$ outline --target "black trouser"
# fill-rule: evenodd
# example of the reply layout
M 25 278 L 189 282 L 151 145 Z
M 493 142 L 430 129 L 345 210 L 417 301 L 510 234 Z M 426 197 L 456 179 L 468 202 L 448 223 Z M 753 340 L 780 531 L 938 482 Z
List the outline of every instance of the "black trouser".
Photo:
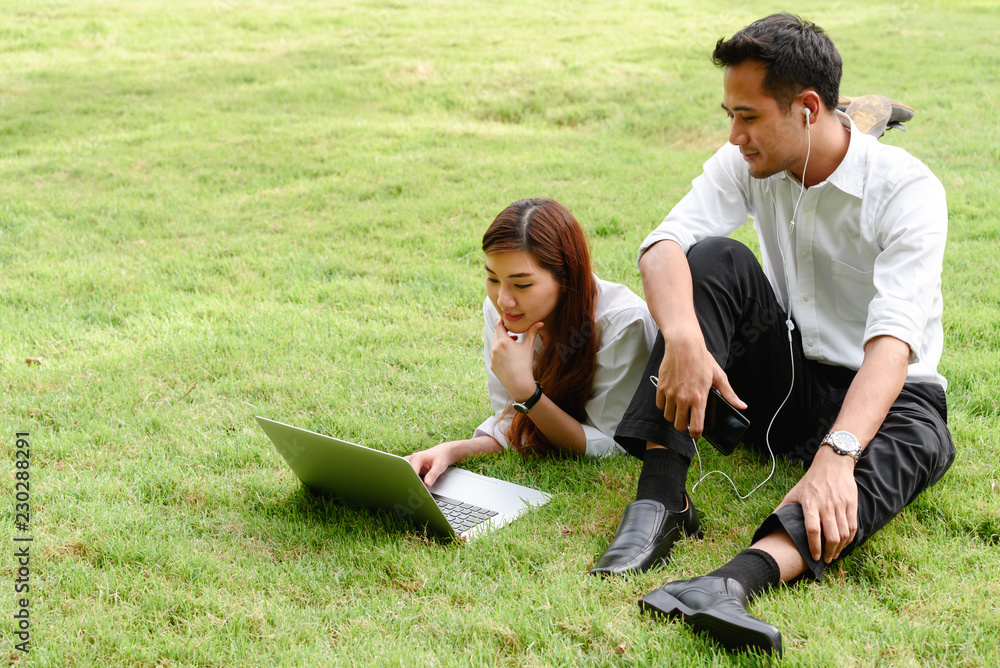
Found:
M 725 238 L 710 238 L 692 246 L 688 254 L 694 289 L 694 303 L 708 350 L 726 372 L 733 389 L 749 406 L 745 413 L 751 422 L 747 444 L 766 452 L 767 427 L 792 386 L 791 395 L 772 425 L 768 439 L 773 453 L 810 464 L 822 439 L 834 422 L 856 372 L 806 359 L 798 329 L 793 330 L 791 347 L 788 338 L 787 318 L 753 253 L 744 244 Z M 954 448 L 946 423 L 946 398 L 939 383 L 907 383 L 897 397 L 880 429 L 863 452 L 854 470 L 858 488 L 858 531 L 852 543 L 840 554 L 844 557 L 880 529 L 925 489 L 940 479 L 954 460 Z M 676 430 L 656 406 L 656 388 L 647 378 L 658 374 L 664 348 L 662 336 L 658 336 L 643 378 L 617 430 L 615 440 L 632 455 L 643 459 L 647 441 L 668 447 L 691 459 L 695 446 L 687 433 Z M 810 555 L 801 506 L 794 504 L 781 508 L 767 518 L 754 535 L 754 542 L 783 527 L 794 541 L 814 578 L 821 579 L 825 564 Z

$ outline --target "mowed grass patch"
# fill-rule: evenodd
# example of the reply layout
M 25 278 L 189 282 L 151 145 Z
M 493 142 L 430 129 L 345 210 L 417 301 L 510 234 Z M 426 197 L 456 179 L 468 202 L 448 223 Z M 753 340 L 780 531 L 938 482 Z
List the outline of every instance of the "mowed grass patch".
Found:
M 24 657 L 6 645 L 10 663 L 35 666 L 424 665 L 762 665 L 760 658 L 732 656 L 678 625 L 641 617 L 635 600 L 667 580 L 704 574 L 747 545 L 755 527 L 801 473 L 780 461 L 774 479 L 745 502 L 717 475 L 693 492 L 705 522 L 706 540 L 679 542 L 670 567 L 622 580 L 598 580 L 585 574 L 612 535 L 639 473 L 636 460 L 473 458 L 467 468 L 549 491 L 553 502 L 497 533 L 463 546 L 397 530 L 392 519 L 305 494 L 252 418 L 261 415 L 401 454 L 467 435 L 489 414 L 482 359 L 482 232 L 502 207 L 524 196 L 554 196 L 572 209 L 589 233 L 597 274 L 640 290 L 635 251 L 727 135 L 719 75 L 707 58 L 715 40 L 780 7 L 774 3 L 520 3 L 158 3 L 134 2 L 0 4 L 0 404 L 4 454 L 13 462 L 14 433 L 28 430 L 32 447 L 32 653 Z M 827 28 L 845 58 L 844 94 L 885 93 L 918 109 L 907 130 L 883 138 L 923 158 L 947 188 L 951 215 L 944 281 L 949 417 L 958 453 L 950 474 L 821 583 L 779 589 L 753 602 L 751 611 L 783 629 L 788 665 L 996 665 L 998 641 L 997 396 L 996 169 L 998 14 L 989 3 L 970 0 L 905 6 L 885 1 L 808 8 L 807 16 Z M 724 469 L 744 494 L 768 474 L 770 462 L 743 450 L 726 459 L 703 447 L 705 470 Z M 12 596 L 5 596 L 5 638 L 13 638 Z M 16 569 L 9 557 L 0 566 L 10 592 Z M 736 234 L 756 249 L 752 229 Z

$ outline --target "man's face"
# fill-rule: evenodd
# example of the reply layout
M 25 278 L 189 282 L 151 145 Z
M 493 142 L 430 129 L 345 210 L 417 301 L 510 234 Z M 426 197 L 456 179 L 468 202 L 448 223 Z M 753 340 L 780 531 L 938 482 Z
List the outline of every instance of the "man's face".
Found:
M 722 106 L 731 119 L 729 142 L 739 147 L 752 177 L 762 179 L 785 170 L 791 171 L 797 178 L 801 178 L 805 158 L 807 130 L 801 104 L 793 104 L 789 114 L 782 110 L 777 101 L 763 90 L 764 67 L 757 61 L 745 61 L 739 65 L 727 68 L 724 75 L 724 98 Z

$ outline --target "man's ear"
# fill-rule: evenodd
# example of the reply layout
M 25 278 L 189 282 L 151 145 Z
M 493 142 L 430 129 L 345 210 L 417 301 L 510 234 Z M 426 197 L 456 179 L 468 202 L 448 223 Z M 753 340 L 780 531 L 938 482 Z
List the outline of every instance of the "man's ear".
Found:
M 802 106 L 801 114 L 805 123 L 815 123 L 823 109 L 822 99 L 816 91 L 812 89 L 805 89 L 799 96 L 799 101 Z M 808 115 L 804 112 L 809 111 Z

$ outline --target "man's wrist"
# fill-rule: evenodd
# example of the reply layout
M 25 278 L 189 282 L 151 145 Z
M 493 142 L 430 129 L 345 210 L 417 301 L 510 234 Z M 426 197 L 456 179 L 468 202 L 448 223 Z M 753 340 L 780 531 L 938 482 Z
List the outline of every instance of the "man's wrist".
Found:
M 860 442 L 852 433 L 844 430 L 836 430 L 828 433 L 821 442 L 821 446 L 827 446 L 839 455 L 849 458 L 856 462 L 860 456 L 862 449 Z
M 820 447 L 813 460 L 813 465 L 809 468 L 820 468 L 814 465 L 820 464 L 823 467 L 844 467 L 852 470 L 856 467 L 856 462 L 852 457 L 839 454 L 829 446 L 825 445 Z

